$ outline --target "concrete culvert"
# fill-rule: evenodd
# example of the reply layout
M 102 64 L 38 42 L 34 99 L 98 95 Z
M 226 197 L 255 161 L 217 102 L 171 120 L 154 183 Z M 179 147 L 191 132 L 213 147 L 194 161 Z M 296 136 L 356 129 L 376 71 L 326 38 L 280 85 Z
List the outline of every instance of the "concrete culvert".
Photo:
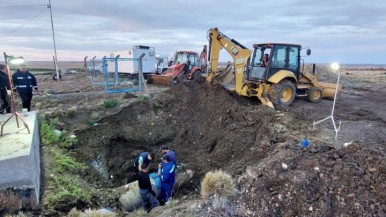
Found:
M 141 197 L 139 193 L 139 190 L 138 181 L 134 181 L 134 182 L 128 184 L 122 187 L 127 191 L 120 196 L 119 200 L 123 209 L 130 212 L 140 208 L 141 204 Z M 189 170 L 186 171 L 178 174 L 177 173 L 176 182 L 173 189 L 175 193 L 176 192 L 182 187 L 187 184 L 192 180 L 194 173 L 193 171 Z M 150 175 L 149 173 L 151 183 L 153 188 L 153 190 L 158 198 L 160 194 L 161 182 L 161 181 L 157 174 L 155 173 L 151 173 Z

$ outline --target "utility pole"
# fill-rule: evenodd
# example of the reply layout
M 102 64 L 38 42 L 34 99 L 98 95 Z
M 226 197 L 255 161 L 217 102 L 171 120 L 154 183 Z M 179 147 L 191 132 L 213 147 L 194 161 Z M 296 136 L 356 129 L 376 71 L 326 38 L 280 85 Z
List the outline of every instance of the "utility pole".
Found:
M 54 30 L 53 21 L 52 15 L 51 4 L 50 0 L 49 0 L 49 4 L 47 6 L 50 10 L 50 14 L 51 22 L 52 32 L 54 47 L 54 57 L 55 57 L 54 59 L 55 69 L 57 81 L 61 80 L 60 79 L 60 77 L 57 64 L 57 55 L 56 46 Z

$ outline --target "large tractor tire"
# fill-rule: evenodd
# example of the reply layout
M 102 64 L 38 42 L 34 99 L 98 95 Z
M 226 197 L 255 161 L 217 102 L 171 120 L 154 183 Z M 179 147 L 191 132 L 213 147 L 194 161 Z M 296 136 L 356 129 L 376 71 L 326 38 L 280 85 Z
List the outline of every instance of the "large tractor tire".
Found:
M 202 77 L 202 72 L 199 70 L 195 70 L 197 71 L 193 72 L 192 76 L 192 80 L 197 82 L 201 82 L 203 80 Z
M 315 103 L 317 103 L 321 101 L 322 99 L 322 94 L 323 96 L 322 89 L 318 87 L 311 87 L 308 91 L 308 93 L 307 97 L 308 101 Z
M 268 92 L 268 96 L 271 102 L 275 105 L 284 106 L 288 106 L 294 101 L 296 93 L 296 91 L 294 83 L 288 80 L 283 80 L 277 84 L 272 84 Z
M 177 83 L 182 83 L 187 82 L 187 75 L 184 73 L 182 73 L 178 75 L 176 79 L 177 81 Z

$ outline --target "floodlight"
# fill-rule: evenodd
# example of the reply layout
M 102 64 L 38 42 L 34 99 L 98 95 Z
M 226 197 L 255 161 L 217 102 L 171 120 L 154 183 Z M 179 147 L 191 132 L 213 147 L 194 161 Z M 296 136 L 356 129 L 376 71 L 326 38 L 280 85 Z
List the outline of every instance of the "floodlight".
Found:
M 341 72 L 341 66 L 339 63 L 335 62 L 336 63 L 332 63 L 331 66 L 332 69 L 338 72 L 338 75 L 336 87 L 335 91 L 333 104 L 332 108 L 331 115 L 326 118 L 313 123 L 313 130 L 315 127 L 315 125 L 320 123 L 326 120 L 331 119 L 335 130 L 335 140 L 337 140 L 338 132 L 340 131 L 341 123 L 342 122 L 339 122 L 339 126 L 337 128 L 334 117 L 334 113 L 336 101 L 338 90 L 340 78 Z
M 340 64 L 336 62 L 335 62 L 331 64 L 331 68 L 336 71 L 337 70 L 340 68 Z
M 23 57 L 18 57 L 14 58 L 10 58 L 9 61 L 12 65 L 19 65 L 25 63 L 25 61 Z

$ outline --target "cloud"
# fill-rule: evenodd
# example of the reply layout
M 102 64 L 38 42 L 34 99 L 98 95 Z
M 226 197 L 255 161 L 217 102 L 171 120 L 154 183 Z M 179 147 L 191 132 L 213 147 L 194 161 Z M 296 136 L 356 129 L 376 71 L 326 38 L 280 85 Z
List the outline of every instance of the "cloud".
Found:
M 204 0 L 193 1 L 175 0 L 162 1 L 156 0 L 146 0 L 115 1 L 101 0 L 97 1 L 85 0 L 80 1 L 72 0 L 63 1 L 51 0 L 58 57 L 63 56 L 67 58 L 81 59 L 80 54 L 95 52 L 101 54 L 114 50 L 121 50 L 128 49 L 134 45 L 139 44 L 154 46 L 157 51 L 168 54 L 179 49 L 201 50 L 203 44 L 207 44 L 206 32 L 209 28 L 218 27 L 224 34 L 251 48 L 253 43 L 270 42 L 284 42 L 300 44 L 313 48 L 313 55 L 310 60 L 318 62 L 330 61 L 331 56 L 338 57 L 350 63 L 361 61 L 368 63 L 385 63 L 386 55 L 377 47 L 383 47 L 386 30 L 386 5 L 380 0 L 365 1 L 359 0 L 327 0 L 323 1 L 309 0 L 299 0 L 256 1 L 252 0 L 238 1 Z M 0 28 L 4 30 L 0 35 L 0 45 L 6 44 L 7 51 L 12 52 L 33 49 L 35 53 L 40 49 L 45 52 L 53 47 L 51 26 L 48 9 L 18 30 L 17 28 L 46 8 L 47 0 L 35 0 L 27 2 L 20 0 L 2 0 L 0 7 L 1 11 L 0 16 Z M 51 59 L 51 53 L 45 57 L 43 53 L 39 58 Z M 31 5 L 27 7 L 7 7 L 9 6 L 22 5 Z M 357 53 L 363 53 L 364 59 L 359 59 Z M 376 59 L 369 56 L 378 55 Z

